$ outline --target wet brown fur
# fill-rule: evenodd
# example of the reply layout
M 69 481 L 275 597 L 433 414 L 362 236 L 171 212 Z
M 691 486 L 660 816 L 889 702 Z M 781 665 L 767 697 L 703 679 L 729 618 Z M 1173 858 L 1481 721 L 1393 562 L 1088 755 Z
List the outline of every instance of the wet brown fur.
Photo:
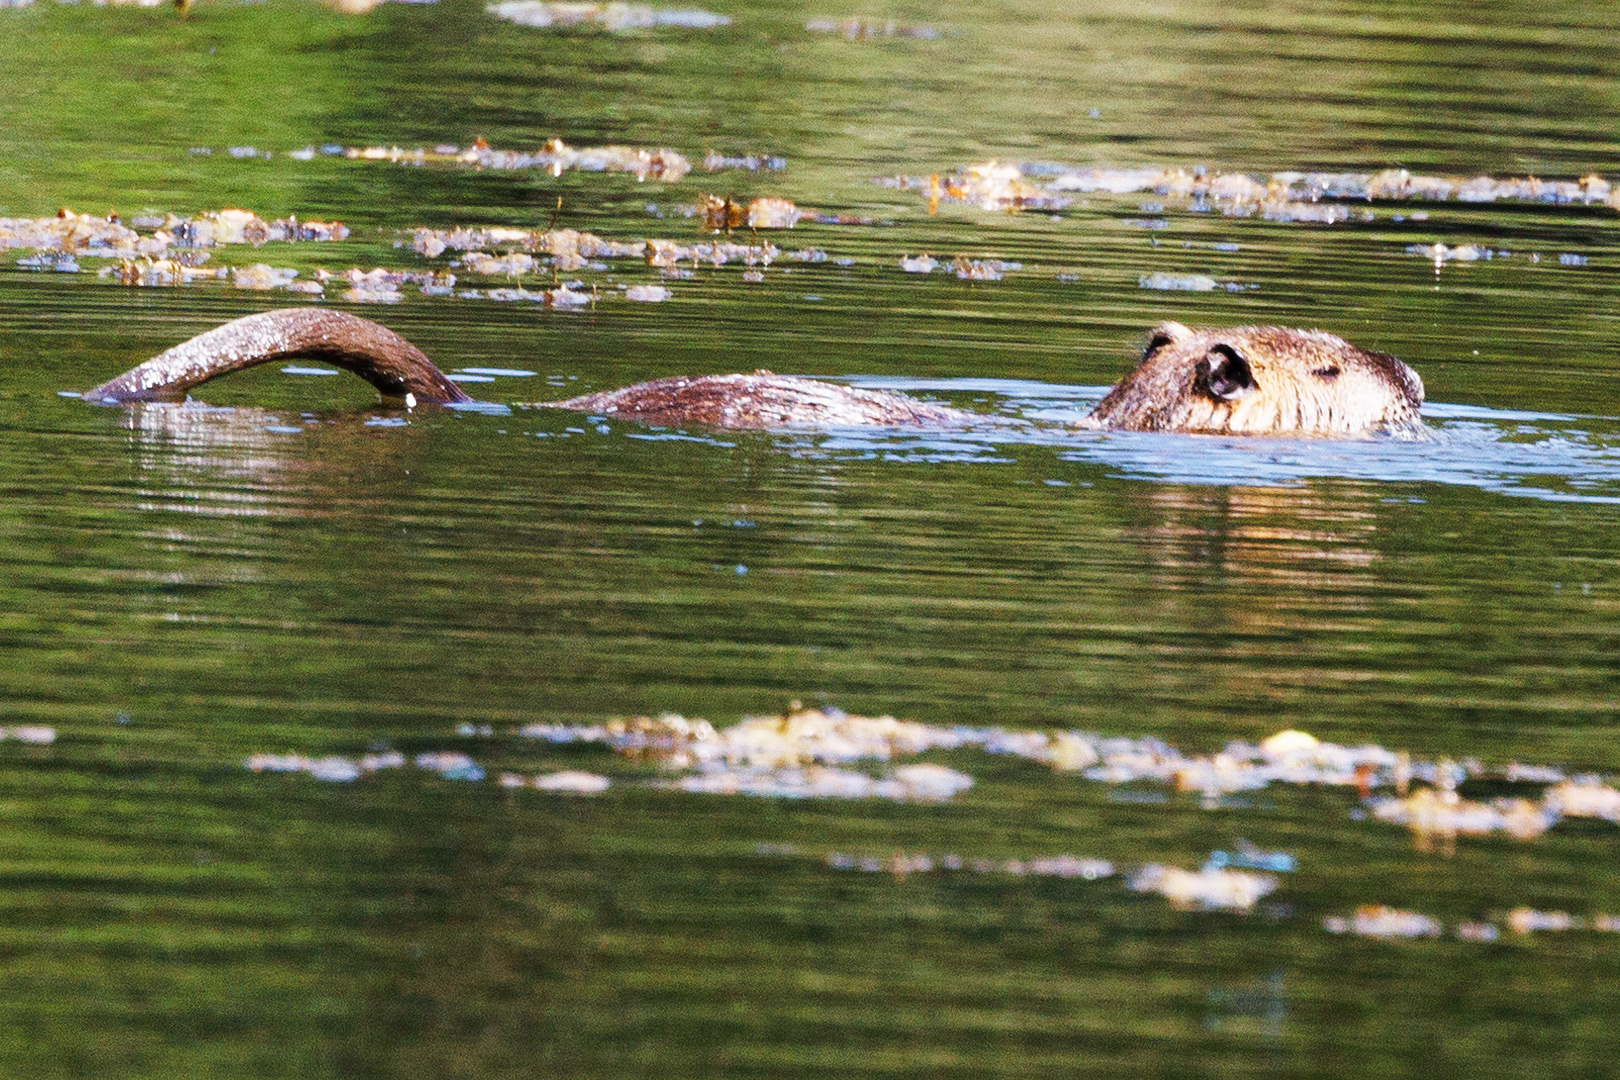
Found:
M 621 415 L 652 424 L 697 424 L 730 429 L 778 429 L 844 426 L 958 426 L 979 419 L 978 414 L 922 402 L 901 394 L 864 390 L 801 377 L 781 376 L 763 370 L 750 374 L 667 378 L 543 405 L 610 415 Z
M 219 376 L 274 360 L 301 357 L 319 358 L 356 374 L 376 387 L 383 396 L 427 402 L 465 402 L 471 400 L 408 340 L 376 323 L 353 315 L 316 308 L 280 309 L 243 317 L 199 335 L 83 394 L 84 399 L 105 404 L 179 399 L 187 391 Z
M 1364 351 L 1328 333 L 1265 327 L 1195 331 L 1175 322 L 1154 329 L 1137 368 L 1118 383 L 1083 423 L 1087 427 L 1120 430 L 1287 435 L 1357 436 L 1417 429 L 1424 388 L 1416 373 L 1392 356 Z M 267 312 L 236 320 L 182 344 L 84 395 L 87 400 L 110 403 L 172 398 L 217 376 L 270 360 L 299 356 L 317 356 L 362 376 L 388 396 L 425 402 L 462 402 L 470 399 L 409 342 L 372 322 L 339 312 L 308 308 Z M 691 424 L 734 429 L 781 429 L 844 426 L 960 426 L 981 419 L 977 413 L 922 402 L 902 394 L 869 390 L 762 371 L 748 374 L 669 378 L 537 406 L 573 409 L 667 425 Z
M 1138 366 L 1110 391 L 1086 420 L 1088 425 L 1112 430 L 1167 431 L 1192 433 L 1341 436 L 1404 432 L 1418 427 L 1424 387 L 1416 372 L 1391 355 L 1365 351 L 1330 333 L 1261 326 L 1196 331 L 1173 321 L 1153 330 Z

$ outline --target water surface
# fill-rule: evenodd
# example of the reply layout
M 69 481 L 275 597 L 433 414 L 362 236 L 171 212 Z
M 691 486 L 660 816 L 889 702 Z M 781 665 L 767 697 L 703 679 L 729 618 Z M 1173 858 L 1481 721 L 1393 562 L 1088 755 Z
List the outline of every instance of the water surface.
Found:
M 1365 202 L 1334 226 L 1230 216 L 1155 194 L 1078 194 L 1062 209 L 1008 213 L 928 200 L 900 183 L 997 159 L 1039 176 L 1072 167 L 1376 171 L 1620 181 L 1614 17 L 1591 5 L 1158 4 L 820 9 L 765 3 L 717 5 L 727 28 L 548 32 L 502 22 L 459 0 L 345 16 L 312 4 L 198 2 L 190 14 L 45 3 L 1 11 L 0 216 L 198 214 L 228 207 L 349 225 L 346 241 L 217 248 L 206 265 L 445 272 L 411 249 L 417 227 L 578 227 L 612 240 L 705 238 L 687 211 L 706 195 L 787 198 L 821 218 L 767 235 L 782 257 L 668 277 L 632 258 L 561 272 L 597 298 L 580 312 L 487 299 L 489 289 L 553 287 L 549 267 L 511 280 L 456 273 L 484 298 L 402 294 L 390 305 L 235 289 L 226 281 L 130 288 L 85 254 L 76 273 L 30 269 L 0 252 L 0 565 L 0 727 L 51 726 L 55 743 L 0 742 L 3 1059 L 25 1075 L 1365 1075 L 1600 1075 L 1614 1058 L 1616 936 L 1591 928 L 1620 909 L 1612 822 L 1566 819 L 1537 840 L 1461 836 L 1450 855 L 1367 817 L 1354 788 L 1283 785 L 1214 799 L 1156 784 L 1111 785 L 970 747 L 927 755 L 975 781 L 949 803 L 767 799 L 672 792 L 656 763 L 521 736 L 521 728 L 672 712 L 725 724 L 793 702 L 950 725 L 1158 738 L 1194 754 L 1287 729 L 1500 771 L 1509 761 L 1615 776 L 1620 404 L 1612 280 L 1616 211 L 1602 204 Z M 1427 439 L 1338 443 L 1067 431 L 1162 320 L 1319 326 L 1407 360 L 1428 384 Z M 96 408 L 68 396 L 229 317 L 309 301 L 380 319 L 453 371 L 497 409 L 386 411 L 360 382 L 262 369 L 203 389 L 201 405 Z M 725 433 L 663 430 L 522 406 L 655 376 L 760 367 L 906 390 L 988 414 L 968 432 Z M 472 145 L 670 147 L 699 165 L 682 180 L 354 160 L 319 147 Z M 1252 912 L 1179 910 L 1124 885 L 1124 870 L 1155 862 L 1191 868 L 1243 841 L 1298 861 Z M 409 762 L 344 783 L 243 768 L 252 753 L 358 756 L 389 751 Z M 1382 941 L 1324 929 L 1366 904 L 1431 916 L 1442 936 Z M 496 777 L 568 769 L 611 778 L 596 798 L 501 788 Z M 924 253 L 1016 264 L 997 282 L 901 272 L 899 259 Z M 805 29 L 806 18 L 878 15 L 940 36 L 845 38 Z M 1093 882 L 1006 869 L 1061 854 L 1113 861 L 1122 873 Z M 467 753 L 485 779 L 453 779 L 408 763 L 429 750 Z M 1582 929 L 1514 934 L 1510 912 L 1569 912 Z M 705 152 L 781 156 L 784 169 L 706 171 Z M 1488 247 L 1495 258 L 1437 263 L 1411 247 Z M 1209 292 L 1142 288 L 1152 274 L 1214 278 Z M 667 285 L 664 303 L 626 301 L 633 284 Z M 1459 939 L 1463 924 L 1500 927 L 1496 942 Z M 905 872 L 922 854 L 969 869 Z M 1483 799 L 1510 787 L 1476 778 L 1463 793 Z

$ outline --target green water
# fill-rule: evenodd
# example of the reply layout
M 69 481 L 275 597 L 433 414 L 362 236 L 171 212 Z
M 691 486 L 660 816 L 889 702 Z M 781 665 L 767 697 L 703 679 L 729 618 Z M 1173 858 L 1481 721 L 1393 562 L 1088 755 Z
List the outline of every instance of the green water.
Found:
M 564 397 L 656 375 L 767 368 L 907 386 L 924 395 L 1014 415 L 1067 418 L 1127 368 L 1146 328 L 1171 317 L 1193 324 L 1316 325 L 1402 357 L 1424 375 L 1434 438 L 1423 443 L 1303 443 L 1025 432 L 680 434 L 516 408 L 502 414 L 378 408 L 356 379 L 296 378 L 265 368 L 198 392 L 215 409 L 101 409 L 59 394 L 83 390 L 201 329 L 304 298 L 225 283 L 133 289 L 84 256 L 78 274 L 30 271 L 0 252 L 0 726 L 51 725 L 51 746 L 0 741 L 0 1073 L 33 1076 L 1608 1076 L 1618 1058 L 1620 938 L 1589 930 L 1458 941 L 1448 928 L 1525 906 L 1588 917 L 1620 910 L 1620 827 L 1567 820 L 1540 839 L 1460 838 L 1454 855 L 1416 851 L 1405 831 L 1361 819 L 1353 790 L 1279 786 L 1206 808 L 1195 795 L 1131 802 L 1110 786 L 971 749 L 934 754 L 975 779 L 946 804 L 680 794 L 644 783 L 661 774 L 594 745 L 554 746 L 515 734 L 533 724 L 673 711 L 727 723 L 795 701 L 934 723 L 1153 735 L 1194 752 L 1292 727 L 1350 745 L 1620 773 L 1620 407 L 1614 305 L 1617 212 L 1604 206 L 1370 204 L 1371 219 L 1332 226 L 1230 218 L 1153 195 L 1080 195 L 1059 213 L 994 213 L 873 182 L 990 161 L 1619 179 L 1617 19 L 1606 7 L 1548 4 L 715 5 L 730 27 L 549 33 L 496 21 L 477 3 L 384 6 L 363 17 L 287 0 L 151 11 L 43 4 L 0 11 L 0 216 L 193 214 L 230 206 L 349 225 L 348 240 L 227 248 L 208 265 L 445 270 L 410 251 L 412 228 L 559 223 L 610 238 L 701 238 L 681 209 L 706 195 L 780 196 L 835 222 L 764 235 L 827 261 L 782 259 L 747 281 L 739 264 L 667 280 L 634 259 L 577 272 L 600 301 L 585 311 L 423 295 L 391 306 L 323 302 L 406 333 L 444 368 L 521 368 L 469 390 L 497 404 Z M 1290 853 L 1300 867 L 1252 914 L 1178 910 L 1109 879 L 841 870 L 828 857 L 1057 855 L 1192 867 L 1241 840 Z M 617 174 L 423 167 L 288 152 L 322 145 L 669 146 L 699 163 L 706 151 L 781 155 L 787 167 L 758 173 L 701 168 L 674 185 Z M 242 768 L 253 752 L 471 754 L 481 783 L 405 767 L 339 784 Z M 1446 936 L 1396 942 L 1335 935 L 1322 921 L 1368 903 L 1442 920 Z M 597 771 L 615 785 L 595 798 L 500 789 L 500 772 Z M 846 39 L 805 29 L 810 16 L 935 26 L 937 39 Z M 1000 282 L 899 272 L 902 255 L 1017 262 Z M 1409 245 L 1483 245 L 1511 256 L 1437 267 Z M 1206 274 L 1235 289 L 1159 292 L 1143 276 Z M 619 284 L 668 284 L 669 301 L 628 302 Z

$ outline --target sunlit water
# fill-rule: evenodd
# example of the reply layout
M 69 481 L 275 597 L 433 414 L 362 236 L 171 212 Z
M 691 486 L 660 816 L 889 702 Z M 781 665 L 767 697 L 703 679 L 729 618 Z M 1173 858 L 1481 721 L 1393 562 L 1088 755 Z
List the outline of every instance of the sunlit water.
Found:
M 1062 208 L 1012 213 L 926 197 L 928 179 L 998 158 L 1040 180 L 1077 168 L 1426 173 L 1620 181 L 1613 17 L 1588 5 L 1085 6 L 897 9 L 898 35 L 807 29 L 871 11 L 716 4 L 730 25 L 554 32 L 500 21 L 459 0 L 346 16 L 309 4 L 196 3 L 189 14 L 44 3 L 0 11 L 0 217 L 194 215 L 226 208 L 348 224 L 347 240 L 217 247 L 204 266 L 411 273 L 392 304 L 239 289 L 231 276 L 136 288 L 109 259 L 0 252 L 1 729 L 4 1071 L 33 1076 L 732 1075 L 1603 1075 L 1616 1058 L 1616 824 L 1568 812 L 1535 838 L 1411 828 L 1378 811 L 1404 751 L 1420 788 L 1544 805 L 1559 777 L 1617 776 L 1619 405 L 1612 281 L 1617 211 L 1603 203 L 1347 201 L 1344 221 L 1268 220 L 1157 193 L 1068 192 Z M 1428 385 L 1424 437 L 1343 442 L 1101 433 L 1073 428 L 1162 320 L 1316 326 L 1406 359 Z M 191 404 L 96 408 L 70 396 L 201 330 L 250 311 L 317 301 L 379 319 L 418 343 L 486 406 L 387 411 L 360 382 L 281 364 L 203 388 Z M 653 376 L 766 367 L 903 391 L 983 412 L 968 430 L 713 433 L 523 407 Z M 536 737 L 670 712 L 727 726 L 798 702 L 946 732 L 923 754 L 839 761 L 824 790 L 777 772 L 748 782 L 623 756 L 602 739 Z M 655 268 L 632 256 L 486 276 L 414 249 L 417 228 L 571 226 L 614 241 L 709 241 L 691 213 L 705 195 L 792 198 L 808 217 L 731 241 L 780 247 L 771 264 Z M 1049 732 L 1164 760 L 1211 762 L 1288 727 L 1372 757 L 1377 776 L 1232 788 L 1186 765 L 1188 780 L 1064 768 Z M 683 179 L 346 158 L 322 147 L 467 147 L 482 136 L 493 148 L 669 146 L 694 164 Z M 1251 905 L 1172 905 L 1174 875 L 1210 865 L 1276 879 Z M 576 311 L 490 296 L 537 295 L 572 279 L 591 300 Z M 1001 266 L 1000 280 L 958 280 L 954 257 Z M 781 161 L 709 172 L 705 153 Z

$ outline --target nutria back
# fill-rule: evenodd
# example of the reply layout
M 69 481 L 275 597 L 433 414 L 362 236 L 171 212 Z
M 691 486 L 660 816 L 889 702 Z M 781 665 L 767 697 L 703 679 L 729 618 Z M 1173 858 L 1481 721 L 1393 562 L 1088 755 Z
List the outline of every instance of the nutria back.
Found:
M 666 378 L 538 406 L 563 408 L 628 418 L 655 425 L 697 424 L 728 429 L 783 429 L 849 426 L 960 426 L 982 418 L 971 412 L 934 405 L 897 393 L 866 390 L 760 370 L 756 373 Z
M 1112 389 L 1087 419 L 1088 426 L 1117 430 L 1283 435 L 1348 436 L 1416 431 L 1425 390 L 1417 373 L 1393 356 L 1364 350 L 1325 332 L 1258 326 L 1196 331 L 1173 321 L 1153 330 L 1138 366 Z

